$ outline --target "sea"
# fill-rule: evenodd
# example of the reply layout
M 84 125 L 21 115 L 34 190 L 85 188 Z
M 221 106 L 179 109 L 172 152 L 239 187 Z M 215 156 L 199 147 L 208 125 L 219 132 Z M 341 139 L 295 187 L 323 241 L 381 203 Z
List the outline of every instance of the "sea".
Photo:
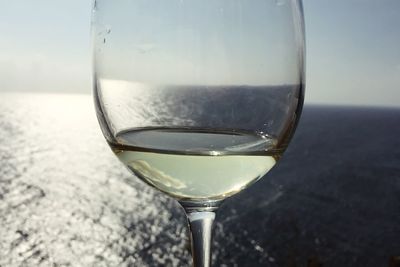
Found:
M 175 202 L 139 181 L 122 166 L 111 152 L 102 135 L 96 119 L 92 97 L 88 95 L 29 93 L 1 93 L 0 116 L 0 266 L 188 266 L 190 261 L 186 223 L 182 210 Z
M 190 244 L 186 220 L 182 209 L 174 200 L 144 184 L 121 165 L 106 143 L 96 119 L 92 96 L 82 94 L 17 93 L 1 92 L 0 97 L 0 267 L 29 266 L 191 266 Z M 267 176 L 250 188 L 226 201 L 218 212 L 214 227 L 213 254 L 213 266 L 272 266 L 400 266 L 400 229 L 400 109 L 317 107 L 306 107 L 298 131 L 283 158 Z

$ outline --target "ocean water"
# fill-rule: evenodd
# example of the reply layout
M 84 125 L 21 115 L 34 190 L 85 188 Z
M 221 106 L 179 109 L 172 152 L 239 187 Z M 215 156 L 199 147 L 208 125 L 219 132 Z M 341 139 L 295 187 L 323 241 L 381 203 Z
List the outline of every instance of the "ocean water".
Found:
M 0 93 L 0 267 L 30 266 L 190 266 L 190 250 L 184 213 L 176 202 L 144 184 L 121 165 L 106 144 L 96 120 L 91 95 Z M 218 212 L 214 229 L 213 254 L 213 266 L 271 266 L 333 266 L 397 266 L 400 261 L 400 196 L 400 109 L 317 107 L 306 107 L 295 136 L 283 158 L 269 174 L 255 185 L 227 201 Z
M 138 181 L 120 164 L 106 144 L 95 118 L 92 98 L 87 95 L 31 94 L 1 93 L 0 116 L 0 266 L 179 266 L 188 265 L 190 258 L 185 220 L 179 206 L 173 201 Z

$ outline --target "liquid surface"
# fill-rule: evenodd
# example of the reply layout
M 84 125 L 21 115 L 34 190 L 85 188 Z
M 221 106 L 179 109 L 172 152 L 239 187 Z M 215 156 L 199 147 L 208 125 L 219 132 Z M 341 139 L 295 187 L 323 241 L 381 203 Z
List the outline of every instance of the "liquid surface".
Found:
M 280 152 L 276 147 L 277 143 L 276 139 L 268 136 L 262 136 L 250 133 L 244 133 L 229 131 L 220 131 L 212 132 L 204 130 L 174 129 L 145 129 L 143 130 L 132 130 L 124 131 L 117 135 L 117 142 L 110 144 L 118 158 L 132 171 L 143 180 L 162 191 L 176 198 L 192 200 L 206 199 L 215 200 L 223 199 L 240 191 L 267 173 L 275 164 Z

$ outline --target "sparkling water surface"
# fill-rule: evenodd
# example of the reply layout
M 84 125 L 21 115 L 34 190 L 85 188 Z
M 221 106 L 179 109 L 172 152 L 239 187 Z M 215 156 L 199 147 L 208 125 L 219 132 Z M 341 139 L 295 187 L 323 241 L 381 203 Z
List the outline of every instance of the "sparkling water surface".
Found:
M 189 264 L 190 255 L 187 246 L 185 219 L 178 205 L 169 199 L 135 179 L 118 161 L 107 146 L 97 123 L 91 97 L 86 95 L 16 94 L 1 94 L 0 121 L 0 266 L 148 266 L 160 265 L 181 266 Z
M 109 149 L 97 123 L 91 96 L 86 95 L 0 93 L 0 266 L 123 266 L 190 266 L 190 249 L 184 213 L 175 201 L 145 185 L 126 170 Z M 226 202 L 217 214 L 213 245 L 213 266 L 322 266 L 393 266 L 400 261 L 400 197 L 400 152 L 400 110 L 391 109 L 308 107 L 303 114 L 298 131 L 283 158 L 269 174 L 255 185 Z

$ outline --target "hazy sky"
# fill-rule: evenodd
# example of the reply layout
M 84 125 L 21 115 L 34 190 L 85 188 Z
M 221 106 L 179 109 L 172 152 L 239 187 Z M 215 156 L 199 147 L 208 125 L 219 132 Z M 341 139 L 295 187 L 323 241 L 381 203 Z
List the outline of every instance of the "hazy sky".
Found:
M 307 40 L 307 83 L 306 102 L 312 103 L 383 105 L 400 106 L 400 0 L 304 0 Z M 91 0 L 0 0 L 0 90 L 91 92 L 90 66 L 90 45 L 89 36 Z

